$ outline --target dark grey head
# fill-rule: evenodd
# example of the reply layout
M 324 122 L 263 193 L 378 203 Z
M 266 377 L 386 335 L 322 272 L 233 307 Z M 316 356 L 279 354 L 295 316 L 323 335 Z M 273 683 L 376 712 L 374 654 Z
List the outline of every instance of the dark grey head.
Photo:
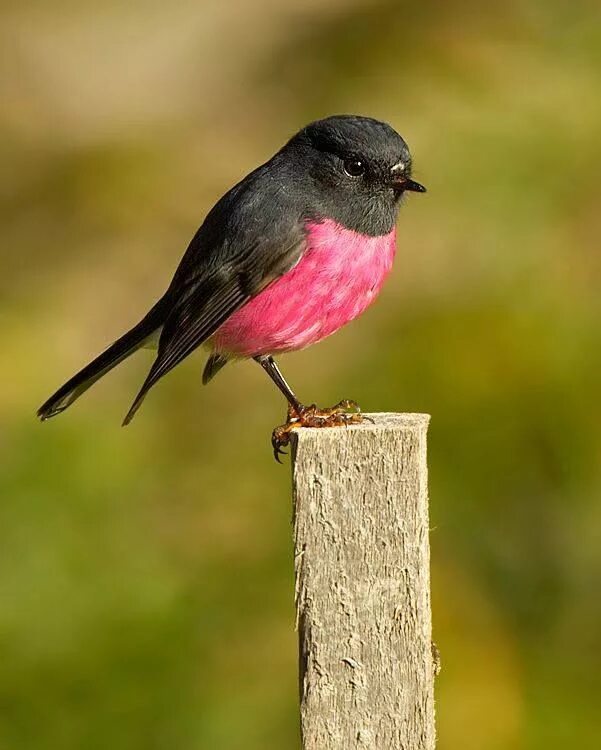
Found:
M 412 164 L 409 149 L 402 137 L 388 124 L 371 118 L 341 114 L 311 123 L 294 136 L 280 153 L 285 156 L 295 172 L 299 187 L 309 198 L 309 209 L 311 213 L 335 219 L 347 227 L 371 235 L 383 234 L 391 230 L 395 221 L 400 197 L 407 191 L 425 192 L 425 188 L 411 179 Z

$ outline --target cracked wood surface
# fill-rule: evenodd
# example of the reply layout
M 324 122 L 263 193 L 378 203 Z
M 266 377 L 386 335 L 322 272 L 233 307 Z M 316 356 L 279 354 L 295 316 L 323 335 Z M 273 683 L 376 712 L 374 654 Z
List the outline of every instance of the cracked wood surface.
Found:
M 435 667 L 432 654 L 429 578 L 429 540 L 426 451 L 427 414 L 371 414 L 373 422 L 345 428 L 296 430 L 292 436 L 297 624 L 299 632 L 301 726 L 302 750 L 433 750 L 435 743 L 433 685 Z

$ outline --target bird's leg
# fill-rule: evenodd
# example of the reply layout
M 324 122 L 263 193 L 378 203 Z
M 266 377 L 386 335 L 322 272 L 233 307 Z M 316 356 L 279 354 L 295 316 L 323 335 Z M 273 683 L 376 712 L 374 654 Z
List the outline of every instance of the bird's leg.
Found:
M 267 355 L 263 355 L 254 358 L 261 365 L 288 401 L 287 419 L 285 423 L 275 428 L 272 434 L 272 444 L 276 460 L 280 461 L 279 456 L 285 452 L 281 449 L 290 443 L 290 432 L 299 427 L 312 427 L 316 428 L 342 426 L 361 422 L 364 418 L 357 403 L 348 399 L 343 400 L 332 407 L 321 409 L 314 404 L 305 406 L 300 402 L 286 381 L 272 357 Z
M 297 398 L 272 357 L 267 355 L 263 355 L 254 358 L 265 370 L 269 376 L 283 394 L 287 400 L 289 405 L 288 410 L 288 418 L 299 415 L 304 408 Z

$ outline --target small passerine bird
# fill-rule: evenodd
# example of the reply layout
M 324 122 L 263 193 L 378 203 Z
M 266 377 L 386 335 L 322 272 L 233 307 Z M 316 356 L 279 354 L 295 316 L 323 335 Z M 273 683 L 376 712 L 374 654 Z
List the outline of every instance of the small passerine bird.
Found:
M 392 266 L 396 245 L 396 220 L 401 198 L 406 191 L 426 192 L 423 186 L 411 179 L 412 164 L 407 144 L 390 125 L 368 117 L 340 115 L 313 122 L 298 132 L 271 159 L 244 178 L 215 204 L 191 241 L 166 292 L 141 321 L 75 375 L 41 406 L 37 414 L 43 421 L 63 411 L 104 374 L 141 347 L 158 340 L 156 358 L 123 423 L 128 425 L 151 387 L 204 342 L 212 348 L 202 378 L 205 384 L 232 358 L 252 358 L 262 366 L 289 402 L 287 422 L 273 431 L 272 442 L 276 458 L 289 441 L 290 431 L 298 426 L 327 427 L 361 421 L 357 404 L 348 399 L 327 410 L 301 404 L 274 362 L 273 355 L 304 348 L 325 338 L 362 313 L 375 299 Z

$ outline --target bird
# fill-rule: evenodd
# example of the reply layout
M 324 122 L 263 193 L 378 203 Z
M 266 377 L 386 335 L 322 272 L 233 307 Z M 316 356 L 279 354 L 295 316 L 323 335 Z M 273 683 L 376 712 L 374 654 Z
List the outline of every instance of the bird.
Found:
M 287 419 L 272 432 L 272 447 L 277 461 L 297 427 L 332 427 L 356 423 L 363 419 L 358 405 L 348 398 L 327 409 L 303 405 L 287 382 L 273 357 L 320 342 L 365 311 L 376 298 L 392 266 L 396 248 L 396 224 L 399 207 L 406 192 L 425 193 L 426 187 L 412 179 L 412 158 L 406 142 L 390 124 L 367 116 L 334 115 L 307 124 L 268 160 L 241 180 L 216 202 L 191 240 L 166 291 L 141 320 L 59 388 L 36 412 L 42 421 L 61 413 L 101 377 L 142 347 L 156 346 L 157 355 L 122 424 L 129 424 L 151 387 L 204 343 L 211 349 L 201 379 L 205 385 L 231 360 L 252 358 L 264 369 L 288 402 Z

